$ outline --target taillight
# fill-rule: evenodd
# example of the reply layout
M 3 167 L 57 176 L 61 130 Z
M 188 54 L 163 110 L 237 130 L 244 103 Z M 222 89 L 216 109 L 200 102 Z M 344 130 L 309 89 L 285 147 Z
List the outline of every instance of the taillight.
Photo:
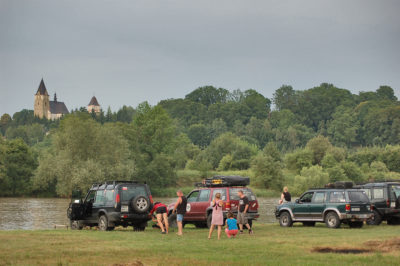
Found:
M 345 206 L 345 210 L 348 211 L 350 211 L 351 207 L 350 204 L 346 204 Z
M 152 195 L 149 196 L 150 202 L 152 204 L 153 204 L 153 200 Z
M 230 200 L 229 202 L 228 200 L 225 204 L 225 206 L 226 210 L 230 210 L 231 206 Z
M 120 195 L 118 194 L 116 194 L 115 202 L 118 203 L 120 203 Z
M 386 201 L 387 207 L 390 207 L 390 200 L 388 200 Z

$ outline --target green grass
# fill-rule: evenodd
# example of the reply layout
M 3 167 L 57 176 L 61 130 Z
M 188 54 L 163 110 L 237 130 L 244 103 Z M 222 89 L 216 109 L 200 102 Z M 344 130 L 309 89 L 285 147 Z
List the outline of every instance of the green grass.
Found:
M 369 240 L 384 240 L 399 236 L 399 227 L 383 225 L 375 227 L 367 226 L 361 229 L 350 229 L 344 226 L 339 229 L 328 229 L 322 223 L 314 228 L 299 226 L 295 226 L 291 228 L 282 228 L 278 225 L 254 224 L 255 235 L 244 234 L 235 239 L 227 239 L 225 235 L 218 241 L 215 233 L 212 240 L 207 240 L 207 229 L 196 229 L 190 225 L 184 229 L 184 237 L 178 237 L 173 231 L 168 235 L 161 235 L 158 230 L 149 228 L 144 232 L 134 232 L 130 230 L 118 230 L 110 232 L 102 232 L 94 230 L 71 231 L 67 230 L 31 231 L 0 231 L 0 265 L 16 264 L 23 265 L 111 265 L 115 264 L 124 265 L 136 265 L 137 260 L 146 265 L 322 265 L 326 264 L 341 265 L 398 265 L 400 250 L 389 252 L 374 252 L 366 254 L 324 254 L 311 252 L 314 247 L 337 247 L 360 248 Z

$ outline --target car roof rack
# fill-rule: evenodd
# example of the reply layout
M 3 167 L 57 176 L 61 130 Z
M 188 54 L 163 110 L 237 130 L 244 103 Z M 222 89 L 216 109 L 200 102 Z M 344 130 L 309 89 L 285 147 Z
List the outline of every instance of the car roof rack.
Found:
M 355 184 L 358 185 L 364 185 L 368 184 L 381 183 L 385 183 L 400 182 L 400 180 L 394 179 L 392 180 L 379 180 L 364 182 Z
M 225 187 L 242 186 L 242 187 L 246 186 L 250 184 L 250 179 L 249 177 L 235 176 L 229 176 L 217 175 L 210 178 L 205 179 L 201 182 L 194 183 L 196 187 Z
M 110 185 L 114 187 L 118 184 L 125 183 L 132 184 L 136 184 L 140 182 L 136 181 L 129 181 L 118 180 L 114 181 L 107 181 L 99 183 L 93 183 L 91 189 L 97 189 L 103 186 L 106 188 L 106 187 Z

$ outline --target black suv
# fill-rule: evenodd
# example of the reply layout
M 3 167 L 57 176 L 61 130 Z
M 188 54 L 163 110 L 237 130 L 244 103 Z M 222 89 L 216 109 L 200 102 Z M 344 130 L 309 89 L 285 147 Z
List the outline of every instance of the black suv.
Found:
M 363 222 L 371 218 L 372 214 L 369 200 L 365 192 L 359 189 L 325 188 L 319 189 L 311 189 L 302 194 L 300 198 L 293 202 L 284 203 L 276 207 L 275 214 L 276 218 L 279 219 L 280 225 L 286 227 L 290 227 L 295 222 L 301 222 L 306 226 L 314 226 L 316 222 L 325 222 L 328 228 L 336 228 L 340 227 L 341 223 L 345 223 L 354 228 L 359 228 L 363 226 Z
M 388 181 L 382 182 L 373 182 L 361 185 L 357 185 L 357 187 L 365 191 L 373 205 L 373 211 L 374 215 L 371 219 L 367 221 L 367 224 L 374 225 L 378 225 L 384 220 L 386 220 L 388 224 L 400 224 L 400 182 Z
M 76 192 L 73 196 L 71 202 L 67 211 L 67 215 L 70 220 L 71 229 L 81 229 L 85 226 L 97 226 L 101 230 L 112 230 L 117 226 L 133 226 L 134 230 L 139 231 L 143 231 L 147 225 L 148 220 L 150 220 L 149 213 L 152 207 L 153 202 L 150 190 L 148 186 L 134 181 L 111 181 L 92 185 L 84 199 L 77 199 Z

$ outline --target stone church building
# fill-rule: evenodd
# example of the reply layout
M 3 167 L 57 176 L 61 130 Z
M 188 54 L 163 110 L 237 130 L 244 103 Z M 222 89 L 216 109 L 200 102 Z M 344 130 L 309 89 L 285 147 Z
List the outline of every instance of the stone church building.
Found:
M 44 83 L 43 78 L 40 83 L 39 87 L 35 95 L 34 106 L 34 115 L 40 118 L 45 118 L 53 120 L 61 118 L 64 115 L 69 113 L 69 112 L 64 102 L 59 102 L 55 93 L 54 95 L 54 100 L 50 101 L 48 92 Z

